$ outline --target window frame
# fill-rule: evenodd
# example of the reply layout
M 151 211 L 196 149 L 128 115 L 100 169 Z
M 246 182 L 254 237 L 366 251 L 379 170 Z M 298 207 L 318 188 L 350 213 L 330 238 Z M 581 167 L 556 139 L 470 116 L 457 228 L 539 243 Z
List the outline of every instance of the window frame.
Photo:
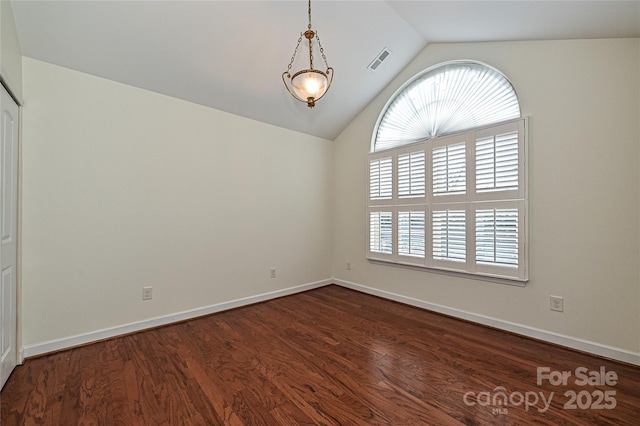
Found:
M 369 261 L 378 262 L 469 277 L 522 286 L 529 280 L 528 189 L 528 117 L 522 117 L 461 132 L 370 153 L 367 157 L 367 183 L 369 179 L 370 160 L 392 157 L 392 198 L 385 200 L 370 200 L 367 191 L 367 245 L 366 256 Z M 476 212 L 483 208 L 516 208 L 518 212 L 517 224 L 518 232 L 517 256 L 518 262 L 517 268 L 499 265 L 485 264 L 476 260 L 476 231 L 475 226 Z M 475 151 L 477 140 L 492 134 L 498 135 L 518 131 L 518 189 L 514 189 L 478 192 L 476 188 Z M 433 212 L 447 210 L 464 210 L 466 214 L 466 258 L 464 262 L 433 258 Z M 432 157 L 434 149 L 459 143 L 466 143 L 466 176 L 465 193 L 434 194 Z M 421 150 L 425 151 L 425 197 L 401 198 L 397 196 L 398 156 Z M 398 250 L 398 214 L 403 211 L 424 211 L 425 253 L 424 258 L 399 255 Z M 370 250 L 370 215 L 371 211 L 387 211 L 392 213 L 392 253 L 380 253 Z

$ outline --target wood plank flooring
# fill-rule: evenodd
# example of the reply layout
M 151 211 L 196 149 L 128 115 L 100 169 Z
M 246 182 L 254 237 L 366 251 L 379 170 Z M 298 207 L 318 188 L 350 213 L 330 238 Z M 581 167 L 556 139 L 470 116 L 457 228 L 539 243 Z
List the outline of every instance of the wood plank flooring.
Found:
M 33 359 L 16 369 L 1 393 L 1 425 L 294 425 L 311 424 L 334 425 L 451 425 L 538 424 L 561 425 L 637 425 L 640 420 L 640 368 L 597 358 L 338 287 L 327 287 Z M 549 376 L 555 380 L 563 370 L 571 372 L 566 385 L 545 381 L 537 385 L 537 367 L 549 367 Z M 593 381 L 602 368 L 617 375 L 615 385 L 609 372 L 609 384 L 581 385 L 582 368 Z

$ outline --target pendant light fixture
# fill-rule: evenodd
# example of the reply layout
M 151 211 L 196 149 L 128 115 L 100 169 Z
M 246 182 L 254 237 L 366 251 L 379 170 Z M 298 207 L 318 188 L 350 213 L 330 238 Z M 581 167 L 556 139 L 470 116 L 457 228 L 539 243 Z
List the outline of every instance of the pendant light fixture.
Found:
M 333 68 L 329 66 L 317 33 L 312 30 L 311 17 L 311 0 L 308 1 L 308 13 L 309 21 L 307 30 L 303 33 L 301 33 L 287 70 L 282 75 L 283 82 L 289 93 L 296 99 L 303 102 L 306 102 L 308 107 L 313 108 L 316 102 L 324 96 L 330 87 L 333 79 L 334 73 Z M 292 73 L 290 72 L 303 37 L 307 39 L 309 48 L 309 68 Z M 326 66 L 326 71 L 314 69 L 313 64 L 313 42 L 314 38 L 317 42 L 319 51 Z

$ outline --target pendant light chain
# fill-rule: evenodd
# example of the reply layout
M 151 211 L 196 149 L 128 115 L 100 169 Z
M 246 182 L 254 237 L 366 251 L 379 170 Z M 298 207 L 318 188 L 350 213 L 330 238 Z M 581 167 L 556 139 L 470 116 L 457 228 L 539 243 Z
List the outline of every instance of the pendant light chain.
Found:
M 324 50 L 320 42 L 320 41 L 317 31 L 316 34 L 316 38 L 318 43 L 319 49 L 325 64 L 328 70 L 330 68 L 328 64 L 328 62 L 324 52 Z
M 319 38 L 317 31 L 315 33 L 315 37 L 318 43 L 319 49 L 326 67 L 329 68 L 328 62 Z M 308 13 L 309 21 L 308 28 L 310 31 L 312 27 L 311 18 L 311 0 L 309 0 L 308 5 Z M 310 49 L 311 64 L 311 68 L 313 68 L 313 54 L 311 50 L 311 39 L 309 39 Z
M 314 60 L 313 54 L 312 43 L 312 39 L 309 39 L 309 47 L 310 65 L 310 69 L 313 69 L 313 58 Z M 316 36 L 317 38 L 317 35 Z
M 303 33 L 301 33 L 299 39 L 298 39 L 296 47 L 292 56 L 289 64 L 287 69 L 288 73 L 291 69 L 297 53 L 301 42 L 303 37 Z
M 300 36 L 297 42 L 297 44 L 287 69 L 289 73 L 291 69 L 296 56 L 299 49 L 300 44 L 302 41 L 303 36 L 304 38 L 304 33 L 300 33 Z M 312 26 L 311 19 L 311 0 L 308 0 L 308 17 L 309 21 L 308 26 L 308 30 L 311 30 Z M 321 46 L 316 32 L 315 34 L 316 38 L 320 47 L 321 52 L 325 63 L 328 67 L 327 59 Z M 311 44 L 311 39 L 309 39 L 310 47 L 310 66 L 313 70 L 313 54 Z
M 331 86 L 334 75 L 334 70 L 329 65 L 317 32 L 312 31 L 311 0 L 308 0 L 308 23 L 307 30 L 300 34 L 293 54 L 289 63 L 286 71 L 282 73 L 282 79 L 286 89 L 295 99 L 307 103 L 307 106 L 311 108 L 315 107 L 316 102 L 323 97 Z M 292 68 L 299 50 L 303 38 L 307 39 L 309 44 L 309 68 L 303 69 L 292 74 Z M 313 44 L 314 37 L 316 39 L 322 59 L 327 67 L 325 71 L 314 69 L 313 63 L 314 59 Z
M 310 64 L 310 69 L 313 69 L 313 59 L 312 38 L 308 38 L 309 42 L 309 46 Z M 312 28 L 311 17 L 311 0 L 309 0 L 308 3 L 308 16 L 309 18 L 308 31 L 312 31 L 311 28 Z M 317 32 L 315 35 L 317 39 Z

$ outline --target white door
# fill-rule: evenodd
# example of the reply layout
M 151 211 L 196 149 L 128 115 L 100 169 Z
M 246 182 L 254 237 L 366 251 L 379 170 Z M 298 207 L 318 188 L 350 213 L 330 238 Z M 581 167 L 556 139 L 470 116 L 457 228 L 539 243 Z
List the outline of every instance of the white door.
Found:
M 0 124 L 0 256 L 0 389 L 4 385 L 17 362 L 16 351 L 17 342 L 16 337 L 17 328 L 16 277 L 17 249 L 16 235 L 17 219 L 17 165 L 18 143 L 18 106 L 3 86 L 0 104 L 2 113 Z

